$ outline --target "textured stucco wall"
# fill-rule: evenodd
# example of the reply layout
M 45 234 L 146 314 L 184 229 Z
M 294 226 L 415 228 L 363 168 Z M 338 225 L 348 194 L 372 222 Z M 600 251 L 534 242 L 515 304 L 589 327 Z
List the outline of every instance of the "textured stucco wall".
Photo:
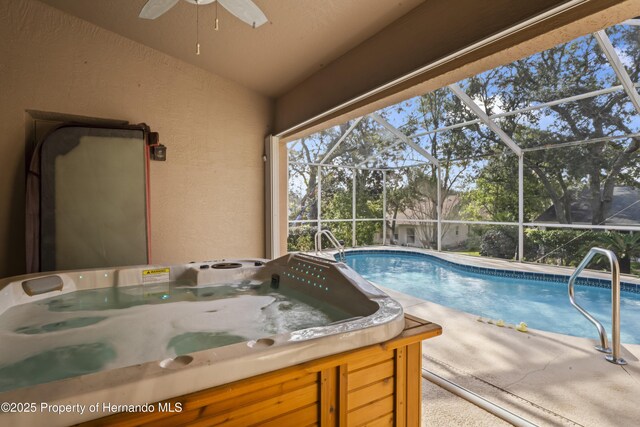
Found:
M 238 85 L 64 13 L 33 0 L 0 1 L 0 278 L 24 272 L 25 110 L 38 110 L 147 123 L 160 134 L 161 142 L 168 146 L 168 161 L 151 163 L 151 198 L 152 254 L 153 262 L 164 263 L 225 257 L 262 256 L 264 252 L 263 181 L 263 141 L 272 121 L 273 106 L 270 100 Z

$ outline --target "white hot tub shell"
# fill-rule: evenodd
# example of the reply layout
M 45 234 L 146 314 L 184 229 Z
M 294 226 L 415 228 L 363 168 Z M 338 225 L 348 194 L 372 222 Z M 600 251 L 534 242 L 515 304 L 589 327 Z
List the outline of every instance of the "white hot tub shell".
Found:
M 403 310 L 399 304 L 358 275 L 345 264 L 299 254 L 291 254 L 271 261 L 259 260 L 228 260 L 168 266 L 146 266 L 93 270 L 41 273 L 0 280 L 0 316 L 11 307 L 80 290 L 132 286 L 161 281 L 177 283 L 187 287 L 208 287 L 242 281 L 257 281 L 270 283 L 275 292 L 291 293 L 335 307 L 349 315 L 345 319 L 327 325 L 307 328 L 200 351 L 162 360 L 145 361 L 134 365 L 13 389 L 0 394 L 0 402 L 35 403 L 39 410 L 29 413 L 7 412 L 0 414 L 0 422 L 4 425 L 66 425 L 104 416 L 109 414 L 73 411 L 59 416 L 40 411 L 42 405 L 89 405 L 104 402 L 115 405 L 139 405 L 151 403 L 228 383 L 338 353 L 386 341 L 398 335 L 404 328 Z M 12 352 L 11 348 L 3 346 L 0 352 Z

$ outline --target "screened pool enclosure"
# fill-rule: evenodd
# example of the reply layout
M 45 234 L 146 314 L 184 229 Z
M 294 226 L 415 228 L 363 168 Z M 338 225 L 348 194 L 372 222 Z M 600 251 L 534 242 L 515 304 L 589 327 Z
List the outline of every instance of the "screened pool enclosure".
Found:
M 318 229 L 329 229 L 348 246 L 396 245 L 454 251 L 503 258 L 571 265 L 579 261 L 590 247 L 596 245 L 614 248 L 626 268 L 636 269 L 640 248 L 640 17 L 486 72 L 289 143 L 288 148 L 289 188 L 288 201 L 289 221 L 288 250 L 313 250 L 313 236 Z

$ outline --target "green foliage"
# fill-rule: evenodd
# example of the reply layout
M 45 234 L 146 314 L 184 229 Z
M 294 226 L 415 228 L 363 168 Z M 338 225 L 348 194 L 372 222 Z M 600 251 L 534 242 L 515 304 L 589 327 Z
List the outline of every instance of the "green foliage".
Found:
M 519 193 L 518 184 L 518 159 L 514 154 L 488 157 L 478 172 L 469 178 L 468 191 L 462 195 L 461 217 L 468 220 L 489 220 L 504 222 L 518 222 L 518 214 Z M 525 197 L 523 201 L 524 213 L 524 218 L 534 218 L 540 215 L 548 206 L 544 188 L 538 179 L 533 179 L 531 172 L 527 170 L 523 181 Z
M 344 222 L 339 222 L 323 223 L 323 229 L 327 229 L 330 230 L 337 240 L 343 243 L 343 246 L 348 247 L 352 246 L 352 221 L 346 221 Z M 333 246 L 327 238 L 324 235 L 322 238 L 322 248 L 333 248 Z
M 306 225 L 294 227 L 289 227 L 289 234 L 287 240 L 287 249 L 289 252 L 298 251 L 310 251 L 314 250 L 314 236 L 318 227 Z
M 350 192 L 335 192 L 333 195 L 323 198 L 322 208 L 321 212 L 322 218 L 331 219 L 350 219 L 352 216 L 352 196 Z
M 382 222 L 366 221 L 361 222 L 356 222 L 356 240 L 357 238 L 356 246 L 363 246 L 372 245 L 376 243 L 375 239 L 376 235 L 381 235 L 382 229 Z
M 619 258 L 630 258 L 640 256 L 640 233 L 633 234 L 614 232 L 607 232 L 599 234 L 598 241 L 606 248 L 614 251 Z
M 633 234 L 622 232 L 609 231 L 573 230 L 564 229 L 556 230 L 528 229 L 525 232 L 525 260 L 568 266 L 577 266 L 593 246 L 602 247 L 614 251 L 619 259 L 621 271 L 626 274 L 634 271 L 632 259 L 640 255 L 640 234 Z M 592 269 L 609 270 L 608 261 L 601 257 L 595 257 L 587 267 Z
M 633 234 L 629 233 L 609 232 L 599 234 L 598 241 L 604 247 L 613 251 L 618 258 L 622 274 L 623 273 L 631 273 L 632 264 L 631 260 L 636 257 L 640 256 L 640 233 Z
M 482 236 L 480 248 L 480 255 L 484 256 L 507 259 L 513 259 L 516 253 L 518 244 L 518 238 L 516 233 L 512 230 L 500 227 L 498 228 L 492 228 L 486 231 Z
M 561 229 L 553 230 L 527 229 L 525 232 L 525 240 L 528 244 L 525 248 L 525 260 L 541 262 L 566 266 L 576 266 L 584 257 L 591 247 L 596 246 L 600 233 L 592 231 Z

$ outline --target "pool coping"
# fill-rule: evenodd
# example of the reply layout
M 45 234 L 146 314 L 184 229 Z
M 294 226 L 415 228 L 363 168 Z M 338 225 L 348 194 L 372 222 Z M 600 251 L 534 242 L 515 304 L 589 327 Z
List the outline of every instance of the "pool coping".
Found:
M 571 274 L 575 271 L 573 267 L 564 267 L 542 264 L 535 264 L 484 257 L 479 257 L 449 252 L 445 253 L 426 249 L 398 247 L 378 246 L 346 249 L 344 253 L 351 254 L 363 253 L 380 254 L 396 254 L 400 253 L 404 255 L 428 258 L 451 268 L 462 271 L 500 277 L 561 283 L 567 283 Z M 611 281 L 609 273 L 586 270 L 576 281 L 576 286 L 587 286 L 611 289 Z M 621 279 L 621 291 L 631 293 L 640 294 L 640 279 L 625 274 Z M 330 251 L 326 253 L 336 256 L 337 251 Z

